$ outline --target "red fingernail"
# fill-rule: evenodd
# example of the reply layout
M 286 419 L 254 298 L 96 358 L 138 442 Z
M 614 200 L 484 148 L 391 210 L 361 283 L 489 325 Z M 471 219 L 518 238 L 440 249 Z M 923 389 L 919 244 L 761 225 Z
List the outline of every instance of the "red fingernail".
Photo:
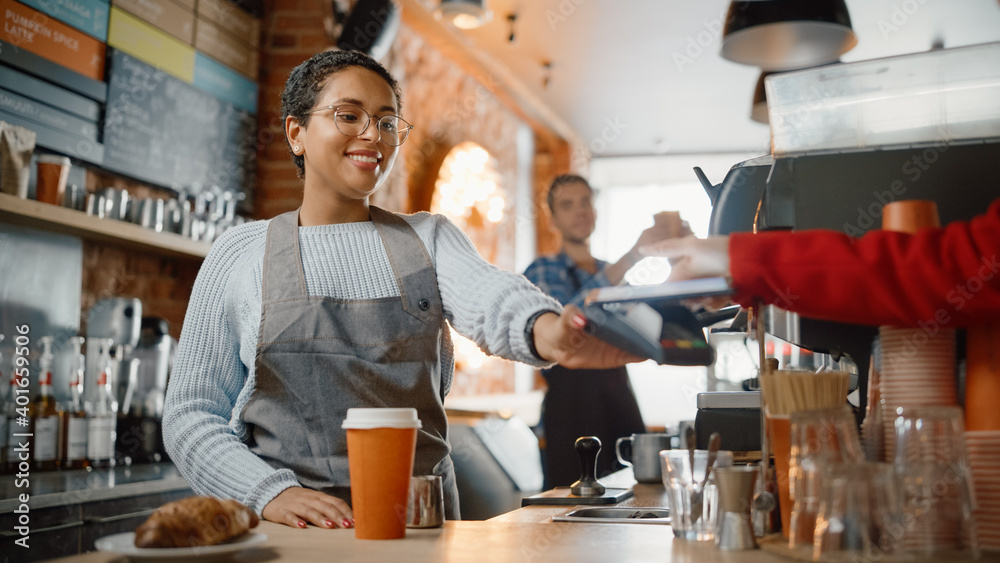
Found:
M 325 522 L 324 522 L 327 527 L 334 527 L 334 523 L 333 522 L 329 520 L 325 520 Z
M 586 318 L 581 315 L 576 315 L 571 319 L 573 324 L 577 326 L 578 328 L 582 329 L 586 326 L 587 322 Z
M 353 517 L 351 519 L 350 517 L 350 522 L 352 526 L 355 525 L 355 521 Z
M 342 523 L 345 528 L 350 527 L 352 522 L 345 518 Z
M 306 522 L 300 520 L 297 524 L 300 528 L 306 528 L 307 525 Z

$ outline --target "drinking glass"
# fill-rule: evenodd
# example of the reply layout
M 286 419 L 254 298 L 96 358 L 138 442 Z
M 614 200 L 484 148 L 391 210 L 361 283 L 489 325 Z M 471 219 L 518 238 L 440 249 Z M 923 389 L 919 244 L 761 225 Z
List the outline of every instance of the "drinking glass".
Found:
M 827 561 L 875 561 L 882 560 L 897 553 L 899 540 L 903 533 L 898 491 L 894 470 L 890 464 L 861 462 L 829 465 L 819 470 L 823 472 L 822 484 L 813 540 L 813 559 Z
M 675 537 L 685 539 L 702 541 L 713 540 L 716 532 L 718 516 L 718 495 L 714 475 L 706 473 L 710 453 L 706 450 L 695 450 L 692 457 L 691 450 L 668 450 L 660 452 L 663 480 L 670 501 L 671 525 Z M 732 451 L 717 451 L 713 467 L 732 467 Z
M 965 446 L 963 411 L 958 407 L 904 407 L 897 409 L 895 424 L 896 435 L 895 470 L 902 487 L 903 509 L 905 520 L 903 546 L 906 551 L 932 558 L 944 557 L 944 552 L 967 551 L 978 557 L 979 550 L 976 539 L 973 511 L 976 507 L 971 480 L 971 473 Z
M 854 416 L 847 406 L 833 408 L 792 412 L 790 417 L 789 497 L 792 505 L 788 526 L 789 547 L 812 546 L 814 525 L 818 507 L 823 475 L 822 467 L 836 463 L 850 463 L 864 461 L 864 455 L 861 447 Z

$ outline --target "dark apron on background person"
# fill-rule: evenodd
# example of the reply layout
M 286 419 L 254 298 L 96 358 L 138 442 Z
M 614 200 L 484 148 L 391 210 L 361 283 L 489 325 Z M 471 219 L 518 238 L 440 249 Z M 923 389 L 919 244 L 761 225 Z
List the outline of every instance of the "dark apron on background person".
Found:
M 422 427 L 418 432 L 414 468 L 414 475 L 442 475 L 447 519 L 459 519 L 457 488 L 447 435 L 447 420 L 442 402 L 447 391 L 442 382 L 440 350 L 443 336 L 443 309 L 432 262 L 420 238 L 404 219 L 371 205 L 370 214 L 386 250 L 401 296 L 375 299 L 340 299 L 308 296 L 299 247 L 297 210 L 273 218 L 268 228 L 263 269 L 263 297 L 256 361 L 256 383 L 243 416 L 251 436 L 250 449 L 273 467 L 292 469 L 301 485 L 350 501 L 350 486 L 345 429 L 340 428 L 349 407 L 416 408 Z
M 646 431 L 636 399 L 625 367 L 605 369 L 571 369 L 557 365 L 543 373 L 549 388 L 544 397 L 542 415 L 545 439 L 545 488 L 570 485 L 581 477 L 581 465 L 574 445 L 576 439 L 582 436 L 597 436 L 602 444 L 596 465 L 598 478 L 624 467 L 616 461 L 615 439 Z
M 545 438 L 544 463 L 545 490 L 560 486 L 570 486 L 581 477 L 581 466 L 574 441 L 581 436 L 597 436 L 602 442 L 596 465 L 596 475 L 600 477 L 624 467 L 617 460 L 614 449 L 617 438 L 645 432 L 645 426 L 625 367 L 602 369 L 571 369 L 558 365 L 542 371 L 548 387 L 542 404 L 542 421 Z M 583 287 L 573 267 L 567 270 L 575 294 Z

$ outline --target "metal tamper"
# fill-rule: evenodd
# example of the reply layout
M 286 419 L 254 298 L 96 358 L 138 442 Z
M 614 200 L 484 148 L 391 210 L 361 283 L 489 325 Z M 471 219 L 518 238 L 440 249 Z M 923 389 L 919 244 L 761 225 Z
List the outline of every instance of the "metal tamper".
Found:
M 581 478 L 571 485 L 571 494 L 578 496 L 593 497 L 605 495 L 606 487 L 596 479 L 596 460 L 602 445 L 600 439 L 595 436 L 585 436 L 577 439 L 575 443 L 575 448 L 580 458 L 581 466 Z

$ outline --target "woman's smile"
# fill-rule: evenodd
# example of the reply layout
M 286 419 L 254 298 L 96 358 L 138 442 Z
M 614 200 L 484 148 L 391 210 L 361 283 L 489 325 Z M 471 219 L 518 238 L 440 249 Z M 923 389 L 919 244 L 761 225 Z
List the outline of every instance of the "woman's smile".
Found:
M 382 160 L 382 156 L 378 151 L 368 150 L 354 150 L 346 153 L 348 160 L 360 169 L 373 172 L 377 170 Z

